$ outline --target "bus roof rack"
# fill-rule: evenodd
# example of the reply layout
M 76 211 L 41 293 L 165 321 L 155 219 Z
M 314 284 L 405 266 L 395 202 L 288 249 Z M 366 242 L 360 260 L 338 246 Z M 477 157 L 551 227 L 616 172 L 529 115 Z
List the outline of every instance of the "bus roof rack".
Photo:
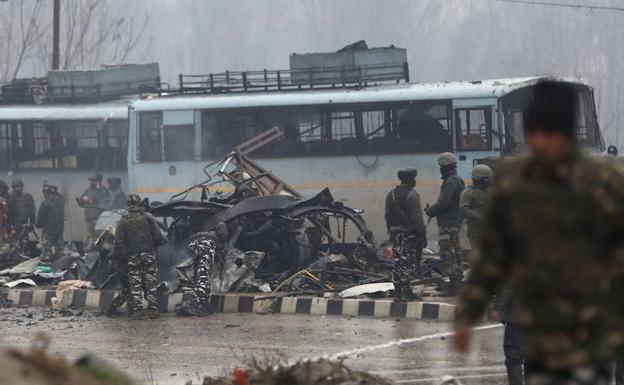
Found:
M 160 87 L 158 94 L 168 94 L 216 94 L 242 92 L 292 91 L 311 89 L 344 88 L 356 88 L 383 82 L 409 82 L 409 68 L 407 63 L 368 66 L 349 67 L 345 66 L 302 69 L 278 70 L 236 71 L 229 71 L 204 75 L 193 75 L 179 74 L 179 88 Z

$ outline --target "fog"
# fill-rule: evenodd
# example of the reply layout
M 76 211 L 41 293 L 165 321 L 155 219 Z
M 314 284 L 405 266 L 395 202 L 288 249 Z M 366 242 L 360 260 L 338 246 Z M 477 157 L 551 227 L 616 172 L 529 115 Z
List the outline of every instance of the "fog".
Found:
M 237 70 L 288 67 L 288 54 L 295 52 L 331 51 L 363 38 L 371 46 L 394 45 L 407 48 L 412 82 L 447 80 L 465 80 L 545 74 L 582 78 L 595 87 L 600 121 L 606 143 L 624 145 L 618 133 L 623 100 L 620 85 L 624 79 L 624 73 L 618 64 L 624 52 L 617 49 L 624 44 L 623 25 L 624 11 L 510 3 L 494 0 L 199 0 L 138 0 L 132 1 L 110 0 L 115 13 L 122 15 L 147 11 L 149 21 L 145 34 L 126 61 L 155 61 L 160 63 L 163 80 L 176 85 L 178 73 L 204 73 Z M 619 7 L 622 3 L 616 0 L 552 0 L 561 4 L 581 4 Z M 35 67 L 31 62 L 19 75 L 28 75 Z

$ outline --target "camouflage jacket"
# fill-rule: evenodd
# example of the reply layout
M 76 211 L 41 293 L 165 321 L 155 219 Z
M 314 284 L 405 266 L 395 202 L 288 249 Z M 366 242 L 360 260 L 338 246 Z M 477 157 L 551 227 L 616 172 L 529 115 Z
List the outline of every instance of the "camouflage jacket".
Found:
M 141 252 L 152 253 L 163 243 L 163 238 L 154 219 L 150 216 L 141 208 L 135 207 L 131 207 L 119 222 L 115 231 L 115 242 L 113 255 L 115 259 L 124 260 L 130 255 L 136 254 Z
M 571 367 L 598 360 L 609 359 L 624 342 L 624 301 L 620 298 L 624 290 L 624 178 L 611 163 L 578 153 L 567 166 L 558 168 L 555 172 L 548 172 L 535 165 L 528 156 L 504 161 L 490 190 L 490 200 L 484 213 L 482 231 L 477 252 L 473 256 L 471 273 L 461 292 L 456 322 L 460 324 L 471 324 L 477 321 L 493 294 L 504 284 L 512 284 L 518 308 L 517 322 L 527 330 L 525 340 L 527 357 L 537 358 L 551 369 Z
M 8 203 L 9 209 L 9 221 L 11 226 L 15 227 L 26 224 L 35 224 L 36 209 L 33 197 L 27 193 L 23 193 L 19 195 L 10 194 Z
M 487 200 L 487 191 L 477 186 L 473 185 L 471 186 L 467 186 L 462 192 L 460 196 L 460 211 L 462 219 L 466 221 L 469 235 L 473 236 L 478 233 L 477 229 L 479 228 L 482 216 L 482 212 Z
M 40 205 L 37 217 L 37 227 L 42 229 L 42 234 L 53 236 L 63 236 L 65 213 L 65 199 L 63 195 L 58 193 L 48 195 Z

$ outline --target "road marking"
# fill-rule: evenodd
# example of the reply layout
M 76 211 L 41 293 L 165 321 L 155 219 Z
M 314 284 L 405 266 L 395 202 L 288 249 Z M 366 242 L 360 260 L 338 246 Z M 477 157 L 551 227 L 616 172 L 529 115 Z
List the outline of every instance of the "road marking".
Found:
M 357 356 L 361 354 L 396 346 L 399 346 L 407 344 L 445 337 L 449 337 L 453 335 L 455 331 L 448 331 L 450 332 L 439 333 L 406 339 L 402 339 L 382 344 L 375 345 L 349 350 L 334 354 L 329 356 L 330 359 L 335 360 L 344 359 L 353 356 Z M 502 327 L 503 325 L 499 323 L 487 325 L 472 328 L 473 331 L 477 331 L 493 329 Z
M 459 380 L 466 379 L 493 378 L 491 377 L 506 377 L 507 373 L 497 373 L 495 374 L 474 375 L 462 376 L 453 376 L 453 379 Z M 418 383 L 425 382 L 437 382 L 442 381 L 445 377 L 433 377 L 429 378 L 416 379 L 406 380 L 402 380 L 394 381 L 395 383 L 400 384 Z
M 396 374 L 406 374 L 425 373 L 430 372 L 434 370 L 444 372 L 479 372 L 498 371 L 505 370 L 505 365 L 491 365 L 489 366 L 458 367 L 449 367 L 421 368 L 407 369 L 385 370 L 371 371 L 372 374 L 385 375 Z

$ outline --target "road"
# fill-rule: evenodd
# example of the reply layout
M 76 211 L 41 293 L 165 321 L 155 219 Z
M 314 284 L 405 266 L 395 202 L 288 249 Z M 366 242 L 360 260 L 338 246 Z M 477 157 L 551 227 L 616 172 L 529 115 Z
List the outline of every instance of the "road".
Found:
M 464 355 L 454 352 L 446 338 L 438 335 L 449 331 L 450 325 L 445 323 L 388 319 L 325 317 L 294 315 L 221 314 L 208 318 L 178 318 L 169 314 L 158 320 L 133 321 L 123 318 L 111 319 L 90 313 L 66 316 L 44 309 L 0 309 L 0 345 L 29 347 L 32 336 L 38 331 L 44 332 L 52 338 L 52 350 L 73 359 L 90 352 L 117 365 L 145 383 L 164 385 L 182 385 L 189 380 L 200 384 L 203 377 L 227 374 L 233 368 L 246 362 L 280 357 L 285 360 L 292 360 L 339 354 L 353 349 L 371 347 L 367 351 L 347 357 L 346 362 L 351 368 L 365 370 L 390 378 L 400 384 L 438 384 L 444 375 L 453 375 L 464 384 L 505 384 L 502 350 L 502 327 L 476 331 L 472 353 Z M 418 341 L 401 344 L 391 343 L 401 339 L 414 339 L 419 337 Z

